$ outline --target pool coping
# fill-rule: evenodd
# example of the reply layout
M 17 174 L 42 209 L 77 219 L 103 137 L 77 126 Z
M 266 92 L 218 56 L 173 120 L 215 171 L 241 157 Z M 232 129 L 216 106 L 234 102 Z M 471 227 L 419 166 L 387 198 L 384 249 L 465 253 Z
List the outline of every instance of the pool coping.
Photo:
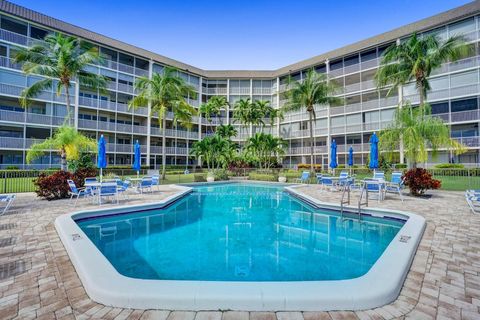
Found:
M 180 185 L 171 185 L 179 191 L 160 201 L 146 204 L 119 206 L 110 208 L 86 210 L 60 215 L 55 221 L 55 227 L 79 276 L 86 291 L 92 300 L 113 307 L 144 309 L 206 310 L 280 311 L 305 311 L 360 310 L 380 307 L 393 301 L 398 297 L 426 225 L 425 219 L 417 214 L 395 210 L 368 208 L 362 209 L 362 213 L 374 216 L 387 216 L 399 219 L 408 219 L 377 261 L 365 275 L 354 279 L 325 281 L 255 282 L 151 280 L 129 278 L 118 273 L 115 269 L 78 226 L 73 219 L 92 216 L 117 214 L 137 209 L 161 208 L 167 206 L 191 192 L 192 188 Z M 285 186 L 287 192 L 319 208 L 338 210 L 340 205 L 320 201 L 297 190 L 301 185 Z M 400 241 L 403 236 L 410 237 L 406 242 Z M 354 211 L 355 207 L 347 206 L 348 211 Z

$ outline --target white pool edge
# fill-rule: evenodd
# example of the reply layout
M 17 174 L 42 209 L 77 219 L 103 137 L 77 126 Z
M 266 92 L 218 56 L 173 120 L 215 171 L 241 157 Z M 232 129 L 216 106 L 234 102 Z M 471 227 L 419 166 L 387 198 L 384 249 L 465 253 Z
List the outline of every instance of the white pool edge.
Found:
M 199 281 L 145 280 L 126 277 L 118 273 L 110 263 L 76 224 L 73 218 L 87 217 L 94 212 L 95 216 L 126 212 L 136 209 L 143 209 L 163 207 L 191 192 L 191 188 L 177 185 L 178 192 L 162 201 L 154 203 L 82 211 L 61 215 L 55 221 L 55 227 L 85 289 L 91 299 L 104 305 L 123 308 L 186 310 L 233 310 L 256 311 L 315 311 L 338 310 L 359 310 L 379 307 L 394 301 L 398 296 L 411 265 L 425 228 L 425 219 L 417 214 L 393 210 L 366 208 L 362 213 L 408 219 L 381 256 L 367 274 L 355 279 L 332 281 L 255 282 Z M 325 208 L 339 210 L 339 205 L 322 202 L 300 192 L 296 186 L 288 186 L 285 190 L 316 206 Z M 410 236 L 409 242 L 400 242 L 400 236 Z

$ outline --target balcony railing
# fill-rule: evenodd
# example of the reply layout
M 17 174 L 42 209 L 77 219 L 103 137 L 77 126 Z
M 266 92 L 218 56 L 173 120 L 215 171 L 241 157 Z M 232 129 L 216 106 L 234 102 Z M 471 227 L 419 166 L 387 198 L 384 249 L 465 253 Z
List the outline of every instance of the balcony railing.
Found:
M 19 122 L 24 123 L 25 121 L 25 112 L 18 112 L 12 111 L 0 110 L 0 121 L 4 121 Z
M 0 59 L 0 67 L 10 68 L 12 69 L 21 70 L 22 67 L 21 64 L 15 63 L 14 60 L 3 56 L 1 56 Z
M 478 136 L 473 136 L 469 137 L 461 137 L 453 138 L 453 139 L 467 147 L 480 147 L 480 137 Z
M 0 136 L 0 148 L 3 149 L 23 149 L 24 147 L 24 142 L 25 142 L 23 138 L 3 137 Z

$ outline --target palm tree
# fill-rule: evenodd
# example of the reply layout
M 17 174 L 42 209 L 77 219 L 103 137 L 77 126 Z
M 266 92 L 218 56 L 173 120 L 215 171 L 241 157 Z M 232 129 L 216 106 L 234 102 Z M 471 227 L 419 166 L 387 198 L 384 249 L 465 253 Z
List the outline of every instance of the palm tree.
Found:
M 228 124 L 226 125 L 222 125 L 217 128 L 216 133 L 217 134 L 222 137 L 229 140 L 237 135 L 237 130 L 232 125 Z
M 214 135 L 212 136 L 208 136 L 199 141 L 195 142 L 192 147 L 191 154 L 198 159 L 203 159 L 207 165 L 208 171 L 221 169 L 219 167 L 225 167 L 233 158 L 235 154 L 236 150 L 235 144 L 228 140 L 218 135 Z
M 157 73 L 153 73 L 152 78 L 142 77 L 138 78 L 135 83 L 135 88 L 138 94 L 129 101 L 129 108 L 137 108 L 143 106 L 147 106 L 149 102 L 151 106 L 150 116 L 157 115 L 162 132 L 162 179 L 165 179 L 166 171 L 166 154 L 165 150 L 166 144 L 166 122 L 167 112 L 171 111 L 173 115 L 174 124 L 179 124 L 188 128 L 191 124 L 192 116 L 196 114 L 196 110 L 192 106 L 188 104 L 184 97 L 187 96 L 195 96 L 196 94 L 193 87 L 185 83 L 183 79 L 178 76 L 176 68 L 164 67 L 162 74 Z
M 251 154 L 257 159 L 260 169 L 269 169 L 272 163 L 272 159 L 280 156 L 284 154 L 285 150 L 285 141 L 279 137 L 275 137 L 270 134 L 261 133 L 257 133 L 251 137 L 247 140 L 247 144 L 246 149 Z
M 103 76 L 86 71 L 87 65 L 99 63 L 101 60 L 98 49 L 85 41 L 72 37 L 59 34 L 50 34 L 45 37 L 44 42 L 40 42 L 29 48 L 20 49 L 15 58 L 15 63 L 22 63 L 22 71 L 28 75 L 33 74 L 45 77 L 29 87 L 24 89 L 21 94 L 20 102 L 23 107 L 27 107 L 31 99 L 39 95 L 42 91 L 54 87 L 58 97 L 64 91 L 66 97 L 67 113 L 67 118 L 71 125 L 71 113 L 70 90 L 73 81 L 77 81 L 77 85 L 81 85 L 94 90 L 100 89 L 101 91 L 105 90 L 107 79 Z
M 257 104 L 251 102 L 250 98 L 245 99 L 241 99 L 235 102 L 233 116 L 235 122 L 239 122 L 245 126 L 249 127 L 252 125 L 256 125 L 263 124 L 263 115 L 259 109 Z
M 198 160 L 202 160 L 207 164 L 207 168 L 209 172 L 210 170 L 210 166 L 212 159 L 212 151 L 213 151 L 210 145 L 210 142 L 209 137 L 206 137 L 202 140 L 194 142 L 190 151 L 191 155 L 192 155 Z
M 61 169 L 66 171 L 67 165 L 67 160 L 77 160 L 83 152 L 96 152 L 96 141 L 83 135 L 74 128 L 68 125 L 64 125 L 59 127 L 52 137 L 48 138 L 42 142 L 33 144 L 27 152 L 26 159 L 27 163 L 31 163 L 35 159 L 41 156 L 49 150 L 58 150 L 61 157 Z
M 318 73 L 313 69 L 311 69 L 307 72 L 305 80 L 304 78 L 302 82 L 296 82 L 290 77 L 287 82 L 289 88 L 286 92 L 287 102 L 282 108 L 283 112 L 297 111 L 305 109 L 309 116 L 310 142 L 310 157 L 311 171 L 314 172 L 314 148 L 313 127 L 314 119 L 316 118 L 315 105 L 338 103 L 341 99 L 333 97 L 338 87 L 333 82 L 329 82 L 327 78 L 324 74 Z
M 212 118 L 210 117 L 214 116 L 219 115 L 222 109 L 228 106 L 228 102 L 225 96 L 212 96 L 208 101 L 200 106 L 199 111 L 199 112 L 203 114 L 210 125 L 210 129 L 212 133 L 213 131 Z
M 410 82 L 414 82 L 419 93 L 419 105 L 422 106 L 427 98 L 427 93 L 430 88 L 429 78 L 432 72 L 437 69 L 444 63 L 450 61 L 454 61 L 470 53 L 470 49 L 461 36 L 453 36 L 444 41 L 435 35 L 424 35 L 419 37 L 417 34 L 413 34 L 410 38 L 399 44 L 394 44 L 387 48 L 382 57 L 379 69 L 375 75 L 375 80 L 379 88 L 391 85 L 388 93 Z
M 257 113 L 262 116 L 261 117 L 258 122 L 261 126 L 261 131 L 262 133 L 265 126 L 265 122 L 262 120 L 265 118 L 269 118 L 270 120 L 271 125 L 273 125 L 276 118 L 283 118 L 283 113 L 282 115 L 281 110 L 273 108 L 270 104 L 270 100 L 255 100 L 252 107 L 257 111 L 253 111 Z
M 458 154 L 465 151 L 465 147 L 450 137 L 450 130 L 440 118 L 431 116 L 430 106 L 426 104 L 422 107 L 412 107 L 408 102 L 404 107 L 396 110 L 393 122 L 386 128 L 380 132 L 379 139 L 379 143 L 380 149 L 386 150 L 391 160 L 398 149 L 399 140 L 404 142 L 405 156 L 415 169 L 417 162 L 424 162 L 428 160 L 428 149 L 432 149 L 432 155 L 435 156 L 439 148 L 446 147 L 453 149 Z
M 434 35 L 425 35 L 420 37 L 414 33 L 410 38 L 399 44 L 392 45 L 384 52 L 379 69 L 375 75 L 375 80 L 379 88 L 391 85 L 388 94 L 410 82 L 414 82 L 419 94 L 419 108 L 413 109 L 408 102 L 406 105 L 407 111 L 397 110 L 393 124 L 382 132 L 381 145 L 388 150 L 394 145 L 406 150 L 405 156 L 412 162 L 413 167 L 416 167 L 416 163 L 426 161 L 426 148 L 429 143 L 435 154 L 437 147 L 453 147 L 456 153 L 462 152 L 463 147 L 450 138 L 448 126 L 436 118 L 431 118 L 431 109 L 425 102 L 427 98 L 427 94 L 430 89 L 429 77 L 434 70 L 439 68 L 443 63 L 456 60 L 470 53 L 470 49 L 461 36 L 453 36 L 444 41 Z M 403 107 L 403 101 L 398 106 Z M 431 135 L 438 134 L 438 138 Z M 398 139 L 393 142 L 394 136 Z

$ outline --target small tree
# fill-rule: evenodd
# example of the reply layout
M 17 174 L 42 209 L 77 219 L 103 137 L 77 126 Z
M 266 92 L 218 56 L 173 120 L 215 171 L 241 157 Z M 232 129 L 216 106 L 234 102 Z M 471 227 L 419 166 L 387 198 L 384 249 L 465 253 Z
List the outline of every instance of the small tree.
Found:
M 84 152 L 96 152 L 96 141 L 83 135 L 74 128 L 66 125 L 61 126 L 63 127 L 58 128 L 52 137 L 46 139 L 42 142 L 33 144 L 27 152 L 26 159 L 27 163 L 31 163 L 35 159 L 45 154 L 46 151 L 51 150 L 58 150 L 61 158 L 61 170 L 67 170 L 67 161 L 79 160 L 80 155 Z

